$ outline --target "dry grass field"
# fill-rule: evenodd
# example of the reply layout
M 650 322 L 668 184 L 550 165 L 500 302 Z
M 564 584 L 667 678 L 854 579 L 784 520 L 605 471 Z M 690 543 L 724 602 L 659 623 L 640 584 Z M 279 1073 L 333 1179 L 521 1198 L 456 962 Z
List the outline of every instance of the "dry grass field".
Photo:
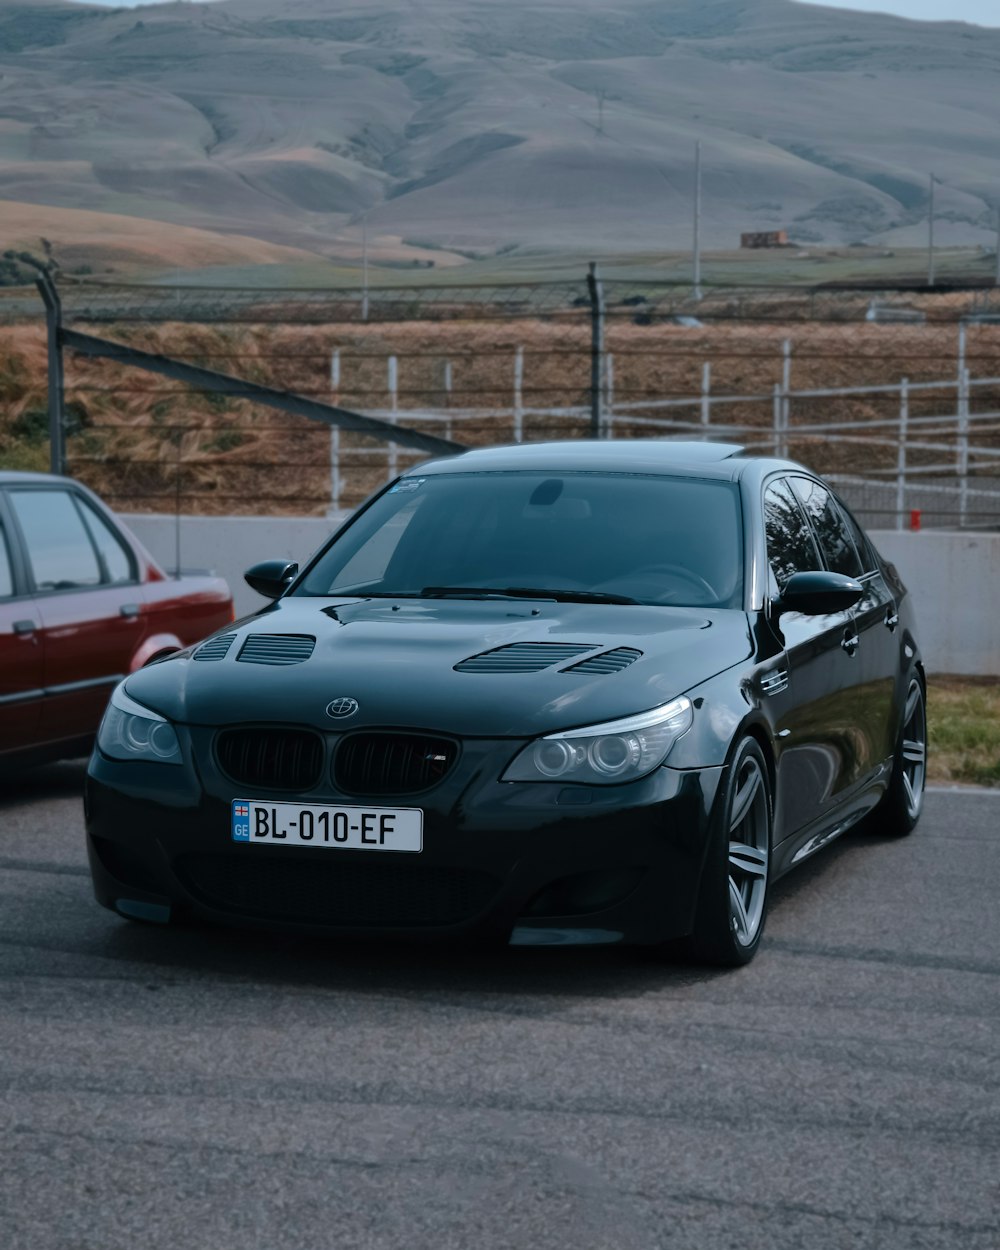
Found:
M 144 349 L 362 412 L 389 411 L 388 359 L 398 361 L 398 421 L 407 423 L 407 410 L 437 414 L 420 427 L 474 446 L 514 439 L 514 362 L 519 347 L 523 354 L 523 438 L 575 437 L 587 432 L 587 417 L 558 411 L 590 402 L 590 332 L 584 309 L 579 315 L 547 319 L 423 321 L 328 326 L 133 324 L 97 328 L 97 332 Z M 68 445 L 73 470 L 121 506 L 150 511 L 321 513 L 330 505 L 330 434 L 325 427 L 114 364 L 67 356 L 66 393 L 72 433 Z M 693 329 L 667 324 L 636 324 L 631 310 L 609 320 L 606 343 L 613 360 L 616 437 L 649 436 L 650 427 L 628 422 L 621 405 L 700 395 L 703 365 L 711 363 L 713 394 L 746 397 L 712 410 L 713 425 L 737 424 L 766 433 L 773 427 L 773 386 L 782 379 L 783 344 L 790 341 L 792 389 L 855 387 L 938 380 L 946 386 L 911 397 L 910 417 L 954 412 L 958 327 L 944 320 L 923 325 L 874 325 L 867 323 L 727 323 Z M 6 326 L 0 340 L 0 463 L 10 467 L 45 467 L 47 452 L 44 333 L 37 325 Z M 892 469 L 896 447 L 831 441 L 826 433 L 809 434 L 810 424 L 844 420 L 864 429 L 899 412 L 896 394 L 794 401 L 790 451 L 822 473 Z M 342 504 L 355 504 L 386 478 L 388 453 L 368 439 L 346 432 L 341 435 Z M 968 331 L 967 364 L 976 377 L 1000 377 L 1000 326 L 976 326 Z M 1000 385 L 976 394 L 979 411 L 997 407 Z M 340 389 L 331 390 L 330 365 L 333 351 L 340 352 Z M 911 466 L 951 453 L 911 452 Z M 680 419 L 699 420 L 693 405 L 674 413 Z M 451 366 L 451 391 L 445 388 L 446 364 Z M 414 457 L 399 451 L 399 465 Z

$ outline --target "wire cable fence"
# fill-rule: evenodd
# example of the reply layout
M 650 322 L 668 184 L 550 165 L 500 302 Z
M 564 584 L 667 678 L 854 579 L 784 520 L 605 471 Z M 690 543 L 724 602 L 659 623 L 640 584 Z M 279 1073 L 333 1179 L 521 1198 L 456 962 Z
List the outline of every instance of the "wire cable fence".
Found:
M 68 468 L 125 511 L 318 514 L 354 506 L 390 477 L 427 456 L 351 428 L 275 413 L 254 400 L 254 386 L 273 388 L 468 446 L 582 437 L 720 438 L 797 459 L 832 478 L 869 525 L 903 526 L 917 510 L 925 526 L 988 528 L 1000 527 L 1000 295 L 995 291 L 876 291 L 864 289 L 708 288 L 700 301 L 676 284 L 604 282 L 594 272 L 577 282 L 487 287 L 434 286 L 343 291 L 270 291 L 59 283 L 63 324 L 169 360 L 186 362 L 239 380 L 223 394 L 212 386 L 189 386 L 121 363 L 66 352 L 64 386 Z M 44 403 L 44 357 L 36 326 L 12 328 L 0 393 L 7 423 L 0 446 L 14 424 L 30 429 Z

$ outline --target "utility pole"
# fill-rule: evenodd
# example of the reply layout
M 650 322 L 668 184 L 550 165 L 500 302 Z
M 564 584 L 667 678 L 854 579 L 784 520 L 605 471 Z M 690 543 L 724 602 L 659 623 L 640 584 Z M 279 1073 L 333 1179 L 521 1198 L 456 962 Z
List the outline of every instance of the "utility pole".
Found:
M 935 176 L 931 173 L 930 178 L 929 209 L 928 250 L 928 280 L 927 285 L 932 288 L 935 284 L 935 263 L 934 240 L 935 206 Z
M 701 141 L 696 142 L 695 159 L 694 221 L 693 246 L 693 284 L 692 297 L 699 302 L 703 296 L 701 285 L 701 243 L 700 239 L 702 191 L 701 183 L 702 173 L 702 164 Z
M 606 88 L 601 87 L 596 90 L 596 97 L 598 109 L 597 135 L 603 135 L 604 131 L 603 125 L 604 107 L 606 96 Z

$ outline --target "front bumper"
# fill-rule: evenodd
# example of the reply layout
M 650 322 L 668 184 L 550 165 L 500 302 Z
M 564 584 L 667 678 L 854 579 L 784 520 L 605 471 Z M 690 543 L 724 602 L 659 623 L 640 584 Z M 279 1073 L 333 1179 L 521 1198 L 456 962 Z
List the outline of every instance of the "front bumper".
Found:
M 182 912 L 213 922 L 345 935 L 433 939 L 472 935 L 524 944 L 557 941 L 656 943 L 690 932 L 721 767 L 682 771 L 663 766 L 642 780 L 621 786 L 591 787 L 496 781 L 519 745 L 509 741 L 464 743 L 461 764 L 439 784 L 422 795 L 377 798 L 336 794 L 327 783 L 299 795 L 260 791 L 228 781 L 217 769 L 210 751 L 194 750 L 188 740 L 184 767 L 112 761 L 95 749 L 88 772 L 86 802 L 88 852 L 97 902 L 124 915 L 160 921 Z M 230 803 L 236 797 L 371 807 L 418 806 L 424 811 L 424 850 L 418 855 L 233 843 L 230 834 Z

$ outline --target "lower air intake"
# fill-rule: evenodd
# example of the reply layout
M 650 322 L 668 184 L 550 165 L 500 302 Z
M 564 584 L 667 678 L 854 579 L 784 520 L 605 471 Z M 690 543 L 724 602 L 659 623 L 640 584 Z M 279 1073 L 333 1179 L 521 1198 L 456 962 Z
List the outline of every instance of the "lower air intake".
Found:
M 488 873 L 427 865 L 343 862 L 320 863 L 310 854 L 303 863 L 245 848 L 246 859 L 236 853 L 224 856 L 184 856 L 175 863 L 176 870 L 189 889 L 206 904 L 222 911 L 273 920 L 358 928 L 410 928 L 454 925 L 473 918 L 487 907 L 500 884 Z M 339 852 L 328 853 L 338 859 Z

